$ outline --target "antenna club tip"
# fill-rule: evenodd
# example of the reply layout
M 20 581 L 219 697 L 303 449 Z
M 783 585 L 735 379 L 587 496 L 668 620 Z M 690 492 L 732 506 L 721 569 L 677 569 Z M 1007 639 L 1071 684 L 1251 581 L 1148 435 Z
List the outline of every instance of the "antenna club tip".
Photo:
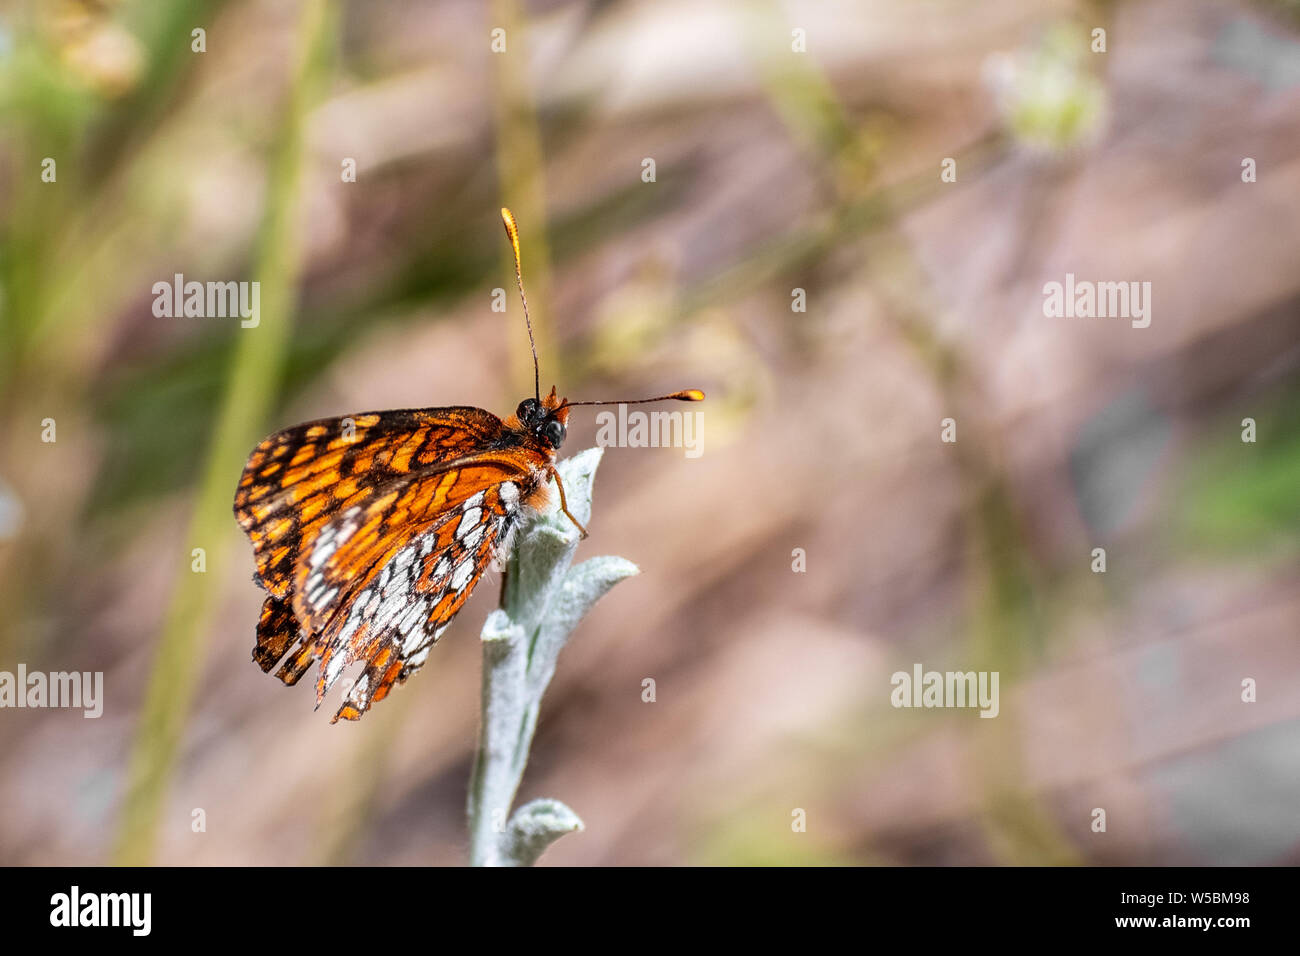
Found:
M 702 390 L 696 389 L 687 389 L 671 394 L 670 398 L 680 400 L 693 402 L 705 400 L 705 394 Z

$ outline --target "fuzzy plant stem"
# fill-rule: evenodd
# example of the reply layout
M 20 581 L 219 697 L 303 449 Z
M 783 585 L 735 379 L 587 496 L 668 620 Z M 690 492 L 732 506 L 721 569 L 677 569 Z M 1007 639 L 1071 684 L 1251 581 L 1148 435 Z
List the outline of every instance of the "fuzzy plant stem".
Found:
M 470 783 L 468 806 L 471 864 L 478 866 L 531 866 L 559 836 L 584 828 L 580 818 L 564 804 L 554 799 L 536 799 L 509 814 L 527 762 L 543 694 L 554 674 L 558 656 L 584 614 L 617 582 L 639 572 L 635 565 L 620 557 L 598 557 L 570 566 L 581 535 L 566 516 L 554 509 L 520 530 L 508 559 L 502 606 L 492 613 L 483 626 L 482 710 L 478 750 Z M 590 521 L 592 483 L 602 452 L 595 447 L 558 463 L 570 511 L 585 525 Z

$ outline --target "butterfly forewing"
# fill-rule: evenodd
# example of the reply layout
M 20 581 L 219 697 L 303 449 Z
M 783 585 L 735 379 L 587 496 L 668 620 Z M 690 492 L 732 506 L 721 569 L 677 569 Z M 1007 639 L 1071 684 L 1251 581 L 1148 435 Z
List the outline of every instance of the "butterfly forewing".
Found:
M 235 496 L 235 516 L 253 544 L 259 581 L 274 597 L 287 597 L 302 547 L 340 510 L 363 506 L 374 498 L 378 489 L 405 475 L 491 443 L 501 434 L 502 422 L 490 413 L 469 406 L 437 409 L 376 412 L 310 422 L 280 431 L 261 442 L 249 457 Z

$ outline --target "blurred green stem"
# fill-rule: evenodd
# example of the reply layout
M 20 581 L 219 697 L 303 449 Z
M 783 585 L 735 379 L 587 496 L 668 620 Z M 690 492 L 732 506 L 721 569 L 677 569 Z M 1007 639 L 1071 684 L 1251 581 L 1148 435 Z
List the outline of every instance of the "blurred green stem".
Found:
M 236 479 L 275 395 L 291 325 L 300 255 L 297 217 L 306 119 L 326 73 L 327 53 L 334 30 L 334 13 L 324 0 L 303 0 L 297 30 L 298 51 L 285 118 L 269 171 L 267 206 L 255 253 L 254 280 L 261 283 L 261 312 L 259 325 L 237 331 L 238 340 L 230 380 L 217 421 L 182 554 L 176 558 L 182 568 L 165 621 L 134 745 L 116 858 L 119 863 L 137 865 L 150 862 L 167 788 L 202 662 L 199 638 L 211 615 L 214 582 L 219 581 L 232 528 L 231 505 Z M 195 546 L 207 550 L 207 575 L 190 573 L 189 552 Z
M 519 224 L 524 251 L 524 273 L 530 294 L 531 314 L 538 353 L 556 381 L 562 378 L 561 358 L 550 345 L 548 314 L 551 281 L 550 252 L 546 234 L 545 173 L 535 104 L 531 92 L 524 20 L 518 0 L 492 0 L 489 9 L 492 27 L 505 29 L 506 52 L 493 54 L 496 84 L 494 102 L 497 165 L 502 203 L 514 212 Z M 533 375 L 532 358 L 520 321 L 512 336 L 512 382 L 525 394 L 532 391 Z M 513 261 L 506 252 L 507 275 L 513 275 Z M 507 291 L 513 299 L 513 290 L 507 286 Z

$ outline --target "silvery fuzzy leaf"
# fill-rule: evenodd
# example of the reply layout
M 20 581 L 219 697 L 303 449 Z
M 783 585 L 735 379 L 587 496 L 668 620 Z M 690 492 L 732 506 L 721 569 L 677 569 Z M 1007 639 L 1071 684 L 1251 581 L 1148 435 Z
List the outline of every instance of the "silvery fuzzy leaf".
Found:
M 635 565 L 620 557 L 597 557 L 571 567 L 581 534 L 558 506 L 558 491 L 551 492 L 556 506 L 520 531 L 507 562 L 507 584 L 502 608 L 491 613 L 480 634 L 484 645 L 480 741 L 468 798 L 471 835 L 471 862 L 476 865 L 531 865 L 557 837 L 583 827 L 575 812 L 556 800 L 536 800 L 517 810 L 503 830 L 500 825 L 517 792 L 528 757 L 543 694 L 554 673 L 558 656 L 584 615 L 615 583 L 639 572 Z M 570 511 L 585 525 L 590 519 L 592 482 L 603 453 L 599 448 L 585 451 L 557 464 Z
M 508 865 L 531 866 L 550 845 L 561 836 L 584 829 L 582 821 L 573 811 L 560 801 L 549 799 L 536 799 L 518 809 L 512 817 L 506 831 L 502 836 L 503 861 Z

